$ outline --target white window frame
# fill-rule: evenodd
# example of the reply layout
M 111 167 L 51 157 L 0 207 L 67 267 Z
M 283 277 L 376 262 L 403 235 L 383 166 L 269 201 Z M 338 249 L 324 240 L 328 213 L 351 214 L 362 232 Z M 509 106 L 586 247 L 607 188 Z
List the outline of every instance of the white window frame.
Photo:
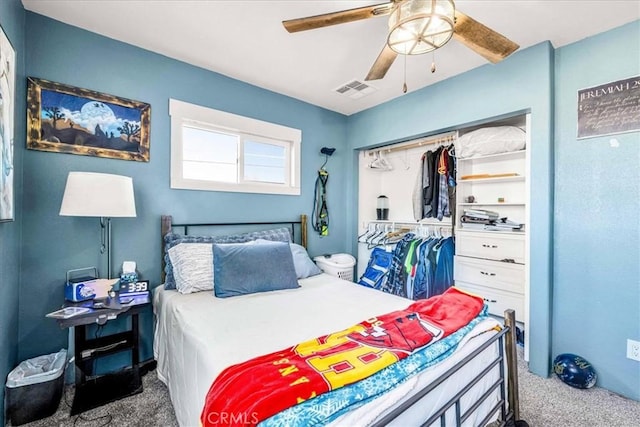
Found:
M 301 130 L 250 118 L 173 99 L 169 100 L 169 111 L 171 118 L 171 188 L 177 189 L 236 192 L 291 195 L 300 195 Z M 238 136 L 240 140 L 240 151 L 238 160 L 239 182 L 233 183 L 191 179 L 184 178 L 183 171 L 183 125 L 217 132 L 230 133 Z M 244 167 L 243 146 L 245 138 L 258 142 L 283 146 L 287 155 L 285 173 L 285 183 L 269 183 L 244 180 Z

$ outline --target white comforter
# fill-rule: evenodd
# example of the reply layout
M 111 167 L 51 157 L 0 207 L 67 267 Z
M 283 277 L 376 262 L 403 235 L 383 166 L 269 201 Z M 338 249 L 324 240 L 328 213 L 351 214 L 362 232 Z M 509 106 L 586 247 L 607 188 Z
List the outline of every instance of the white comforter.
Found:
M 211 291 L 184 295 L 174 291 L 156 290 L 154 296 L 154 310 L 156 314 L 154 353 L 158 363 L 158 376 L 168 386 L 177 419 L 181 426 L 197 426 L 206 395 L 213 380 L 226 367 L 266 353 L 276 351 L 315 337 L 341 330 L 370 317 L 406 307 L 411 301 L 360 286 L 325 274 L 300 280 L 301 288 L 261 293 L 223 299 L 214 297 Z M 430 381 L 446 368 L 436 369 L 437 365 L 382 398 L 336 420 L 337 425 L 366 425 L 381 413 L 385 413 L 396 405 L 415 389 Z M 452 364 L 463 356 L 455 354 L 444 363 Z M 490 321 L 492 325 L 482 324 L 481 329 L 485 330 L 497 322 Z M 414 415 L 418 419 L 424 419 L 425 411 Z M 446 388 L 457 389 L 457 385 L 452 382 Z M 410 418 L 398 422 L 411 423 Z M 465 346 L 466 353 L 473 349 Z

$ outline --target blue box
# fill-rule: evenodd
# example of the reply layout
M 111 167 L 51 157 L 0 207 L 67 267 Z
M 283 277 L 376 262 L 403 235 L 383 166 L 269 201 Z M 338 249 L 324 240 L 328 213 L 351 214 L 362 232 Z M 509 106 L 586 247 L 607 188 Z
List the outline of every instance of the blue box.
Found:
M 87 276 L 68 280 L 65 286 L 65 299 L 72 302 L 78 302 L 88 300 L 95 298 L 96 293 L 92 285 L 95 281 L 96 277 Z

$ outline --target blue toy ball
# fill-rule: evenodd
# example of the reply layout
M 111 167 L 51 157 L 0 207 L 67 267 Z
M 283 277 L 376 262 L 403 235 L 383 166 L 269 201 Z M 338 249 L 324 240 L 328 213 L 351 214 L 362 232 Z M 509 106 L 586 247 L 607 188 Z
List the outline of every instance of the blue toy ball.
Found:
M 553 365 L 553 369 L 557 376 L 565 383 L 575 388 L 586 389 L 593 387 L 596 383 L 597 379 L 597 375 L 591 364 L 583 358 L 574 354 L 565 353 L 557 356 L 554 361 Z

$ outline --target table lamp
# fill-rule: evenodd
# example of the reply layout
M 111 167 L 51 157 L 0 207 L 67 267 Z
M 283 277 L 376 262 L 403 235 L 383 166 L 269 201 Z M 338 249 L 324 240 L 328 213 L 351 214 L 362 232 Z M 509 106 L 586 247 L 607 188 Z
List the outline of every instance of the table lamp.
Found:
M 86 172 L 69 172 L 59 214 L 65 216 L 99 217 L 102 231 L 102 240 L 101 253 L 107 252 L 107 270 L 108 278 L 112 278 L 111 241 L 111 217 L 136 217 L 136 212 L 132 178 L 120 175 Z

